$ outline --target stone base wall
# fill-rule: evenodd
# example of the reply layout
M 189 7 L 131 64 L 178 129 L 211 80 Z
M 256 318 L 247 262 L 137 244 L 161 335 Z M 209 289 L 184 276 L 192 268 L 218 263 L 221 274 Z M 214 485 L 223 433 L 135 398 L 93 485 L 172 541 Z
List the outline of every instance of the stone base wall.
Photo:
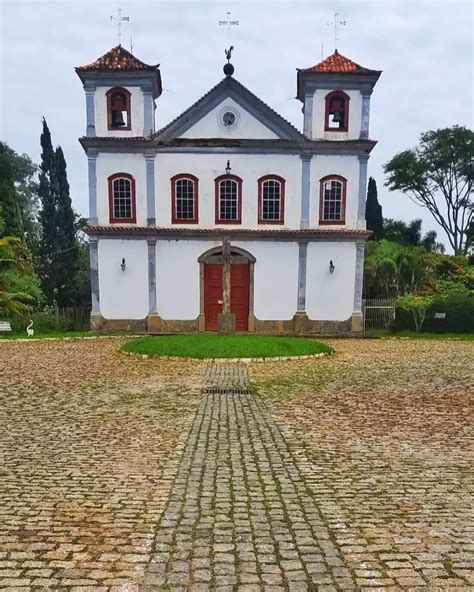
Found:
M 363 333 L 363 315 L 355 314 L 345 321 L 310 320 L 305 314 L 296 314 L 291 320 L 264 320 L 254 319 L 254 330 L 250 327 L 249 333 L 261 334 L 306 335 Z M 157 314 L 150 315 L 143 319 L 134 320 L 118 319 L 106 319 L 100 315 L 94 314 L 91 318 L 91 330 L 105 332 L 119 332 L 153 334 L 184 333 L 201 332 L 203 324 L 199 321 L 199 317 L 193 320 L 171 320 L 163 319 Z

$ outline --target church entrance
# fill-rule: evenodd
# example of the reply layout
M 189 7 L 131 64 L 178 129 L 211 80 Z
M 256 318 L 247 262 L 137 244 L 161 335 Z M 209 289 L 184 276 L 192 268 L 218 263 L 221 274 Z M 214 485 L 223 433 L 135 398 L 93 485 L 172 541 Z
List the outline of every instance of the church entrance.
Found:
M 226 276 L 230 281 L 228 285 L 230 306 L 230 312 L 235 315 L 235 330 L 239 332 L 254 331 L 253 301 L 254 267 L 255 259 L 251 254 L 244 250 L 230 245 L 226 260 L 230 274 Z M 224 275 L 228 273 L 224 268 L 224 259 L 222 247 L 216 247 L 206 252 L 199 257 L 200 269 L 200 304 L 199 331 L 218 331 L 218 315 L 224 312 Z
M 223 264 L 204 264 L 204 297 L 205 331 L 217 331 L 218 325 L 218 314 L 222 312 L 223 296 Z M 231 264 L 231 281 L 230 304 L 231 312 L 235 314 L 235 327 L 236 331 L 248 331 L 250 277 L 248 264 Z

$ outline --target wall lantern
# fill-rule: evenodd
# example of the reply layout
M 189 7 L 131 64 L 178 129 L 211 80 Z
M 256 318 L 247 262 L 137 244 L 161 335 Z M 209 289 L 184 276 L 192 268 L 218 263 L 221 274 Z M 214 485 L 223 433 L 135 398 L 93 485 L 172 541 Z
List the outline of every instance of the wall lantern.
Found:
M 125 258 L 122 258 L 122 261 L 120 265 L 122 272 L 125 272 L 126 266 Z
M 333 274 L 335 269 L 335 265 L 334 265 L 332 260 L 330 260 L 329 266 L 329 270 L 330 274 Z
M 231 171 L 230 160 L 228 160 L 227 163 L 227 165 L 225 169 L 226 175 L 230 175 Z

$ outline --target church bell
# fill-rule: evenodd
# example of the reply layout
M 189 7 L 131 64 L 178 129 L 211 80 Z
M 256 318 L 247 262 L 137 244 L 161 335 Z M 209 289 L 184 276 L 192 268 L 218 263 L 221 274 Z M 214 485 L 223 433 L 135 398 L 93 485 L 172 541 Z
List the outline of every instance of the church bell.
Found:
M 115 127 L 122 127 L 126 125 L 125 120 L 124 122 L 122 111 L 112 111 L 112 126 Z

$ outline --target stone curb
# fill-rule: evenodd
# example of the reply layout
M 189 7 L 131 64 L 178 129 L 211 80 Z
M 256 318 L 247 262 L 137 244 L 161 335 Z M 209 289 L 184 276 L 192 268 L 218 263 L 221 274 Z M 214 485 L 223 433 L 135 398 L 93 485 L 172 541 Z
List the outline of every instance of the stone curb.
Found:
M 245 364 L 281 361 L 293 361 L 314 359 L 334 354 L 334 351 L 307 355 L 289 356 L 260 357 L 258 358 L 204 358 L 202 359 L 189 357 L 171 356 L 162 356 L 158 355 L 142 354 L 134 352 L 121 351 L 123 354 L 131 356 L 141 357 L 142 359 L 155 358 L 162 360 L 188 361 L 193 361 L 207 363 L 241 363 Z

